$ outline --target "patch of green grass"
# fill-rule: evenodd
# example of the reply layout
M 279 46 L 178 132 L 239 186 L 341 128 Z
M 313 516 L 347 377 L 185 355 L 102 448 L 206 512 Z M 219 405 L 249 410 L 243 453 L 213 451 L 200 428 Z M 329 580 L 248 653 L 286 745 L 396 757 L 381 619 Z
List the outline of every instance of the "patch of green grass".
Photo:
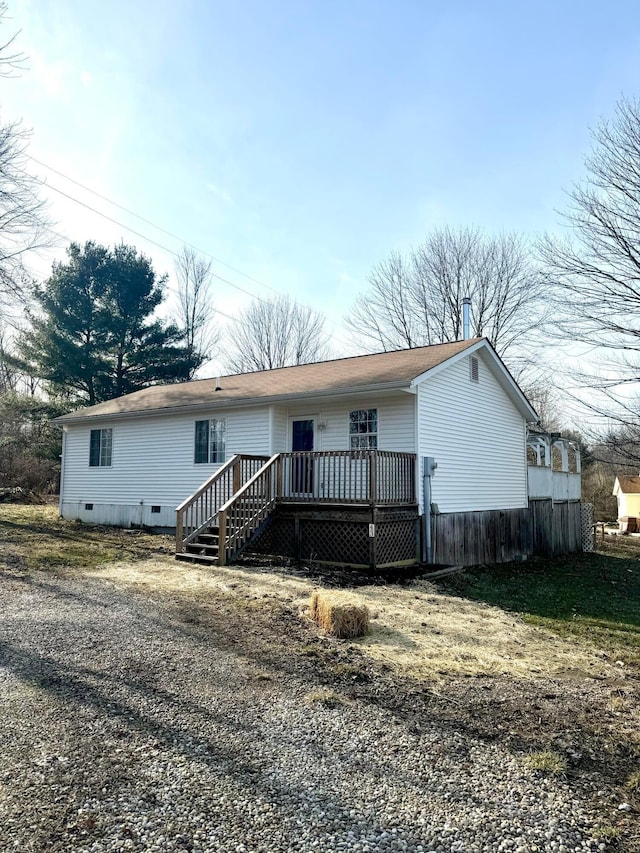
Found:
M 92 569 L 109 562 L 149 556 L 153 553 L 170 553 L 169 538 L 138 531 L 126 532 L 118 528 L 97 526 L 60 518 L 57 505 L 44 505 L 0 505 L 0 540 L 6 545 L 4 557 L 0 554 L 0 569 L 4 566 L 23 571 L 40 570 L 54 572 L 66 569 Z
M 545 560 L 533 560 L 523 563 L 479 567 L 438 581 L 439 586 L 448 592 L 517 612 L 530 624 L 550 630 L 561 636 L 577 639 L 605 652 L 614 661 L 621 660 L 625 665 L 640 669 L 640 541 L 636 539 L 620 541 L 620 536 L 615 541 L 602 543 L 598 552 Z
M 298 654 L 307 657 L 313 657 L 320 658 L 324 657 L 324 649 L 320 646 L 313 644 L 308 644 L 300 646 L 297 650 Z
M 611 825 L 601 825 L 595 829 L 595 837 L 599 840 L 605 842 L 616 842 L 621 836 L 621 830 Z
M 334 675 L 354 680 L 366 680 L 367 676 L 366 672 L 364 672 L 362 668 L 356 665 L 348 663 L 340 663 L 330 666 L 330 670 Z
M 341 706 L 345 706 L 349 704 L 349 700 L 332 690 L 325 688 L 309 692 L 306 696 L 306 702 L 311 705 L 320 705 L 326 708 L 333 709 Z
M 523 762 L 526 767 L 531 770 L 548 774 L 555 775 L 565 773 L 567 768 L 566 761 L 562 756 L 553 751 L 532 752 L 524 758 Z
M 630 790 L 634 795 L 640 796 L 640 771 L 636 771 L 630 775 L 626 783 L 626 788 Z

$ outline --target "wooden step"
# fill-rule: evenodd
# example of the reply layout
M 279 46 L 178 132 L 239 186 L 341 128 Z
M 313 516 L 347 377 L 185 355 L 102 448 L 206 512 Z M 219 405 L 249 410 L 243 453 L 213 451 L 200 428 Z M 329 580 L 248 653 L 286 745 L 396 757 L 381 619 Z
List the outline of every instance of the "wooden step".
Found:
M 186 553 L 197 554 L 201 554 L 215 556 L 217 557 L 219 550 L 217 544 L 213 545 L 209 545 L 204 543 L 195 542 L 187 543 L 186 549 Z
M 208 556 L 201 554 L 196 554 L 184 552 L 176 554 L 176 559 L 182 561 L 195 562 L 211 564 L 218 564 L 218 557 Z

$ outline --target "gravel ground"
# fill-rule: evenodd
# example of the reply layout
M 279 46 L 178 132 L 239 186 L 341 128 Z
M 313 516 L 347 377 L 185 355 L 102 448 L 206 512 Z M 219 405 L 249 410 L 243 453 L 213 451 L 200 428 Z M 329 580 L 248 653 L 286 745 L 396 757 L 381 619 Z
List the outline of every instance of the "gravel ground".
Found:
M 29 576 L 0 575 L 0 850 L 99 853 L 106 851 L 235 851 L 443 851 L 567 851 L 611 849 L 596 837 L 593 801 L 563 777 L 536 775 L 525 769 L 521 758 L 502 745 L 422 715 L 419 727 L 382 705 L 355 697 L 331 707 L 310 698 L 311 680 L 251 658 L 250 643 L 234 649 L 233 625 L 224 624 L 225 643 L 217 642 L 215 619 L 207 626 L 151 598 L 90 578 L 62 578 L 36 573 Z

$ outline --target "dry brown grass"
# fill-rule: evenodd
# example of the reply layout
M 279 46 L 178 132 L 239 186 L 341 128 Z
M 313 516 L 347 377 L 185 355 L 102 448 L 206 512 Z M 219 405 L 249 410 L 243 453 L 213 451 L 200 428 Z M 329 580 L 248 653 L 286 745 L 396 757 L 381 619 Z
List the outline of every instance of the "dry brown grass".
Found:
M 436 678 L 448 675 L 510 675 L 522 678 L 546 676 L 572 678 L 613 676 L 616 672 L 596 651 L 571 639 L 561 638 L 549 631 L 526 624 L 519 616 L 488 605 L 440 593 L 434 585 L 423 580 L 407 586 L 378 586 L 358 589 L 358 596 L 372 615 L 368 635 L 351 641 L 362 652 L 392 668 L 396 673 L 421 678 Z M 92 572 L 92 576 L 103 577 L 123 588 L 132 586 L 154 594 L 197 596 L 203 604 L 221 596 L 243 605 L 297 608 L 302 615 L 308 615 L 308 601 L 314 586 L 313 581 L 276 572 L 268 572 L 242 567 L 209 568 L 175 562 L 171 557 L 135 562 L 112 563 Z

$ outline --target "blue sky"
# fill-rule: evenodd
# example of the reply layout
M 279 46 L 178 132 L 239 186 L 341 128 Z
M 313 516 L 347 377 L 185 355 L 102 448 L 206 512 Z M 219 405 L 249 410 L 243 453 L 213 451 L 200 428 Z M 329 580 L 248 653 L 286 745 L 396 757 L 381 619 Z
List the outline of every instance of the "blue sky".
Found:
M 21 117 L 33 131 L 31 154 L 249 275 L 327 314 L 335 333 L 334 354 L 350 351 L 339 320 L 366 282 L 367 272 L 393 249 L 407 249 L 435 225 L 477 225 L 490 232 L 512 229 L 529 234 L 556 228 L 564 190 L 582 175 L 590 127 L 613 112 L 617 98 L 640 94 L 640 4 L 629 2 L 422 2 L 239 0 L 148 1 L 10 0 L 5 32 L 20 28 L 19 45 L 30 56 L 29 69 L 18 79 L 0 81 L 4 117 Z M 172 255 L 182 245 L 33 163 L 33 170 L 55 186 L 164 244 L 169 251 L 158 248 L 50 191 L 51 209 L 60 233 L 73 239 L 126 240 L 152 256 L 159 272 L 173 272 Z M 248 301 L 241 292 L 219 281 L 216 303 L 232 315 Z M 272 291 L 217 263 L 218 274 L 263 297 Z M 45 274 L 52 255 L 38 262 Z

